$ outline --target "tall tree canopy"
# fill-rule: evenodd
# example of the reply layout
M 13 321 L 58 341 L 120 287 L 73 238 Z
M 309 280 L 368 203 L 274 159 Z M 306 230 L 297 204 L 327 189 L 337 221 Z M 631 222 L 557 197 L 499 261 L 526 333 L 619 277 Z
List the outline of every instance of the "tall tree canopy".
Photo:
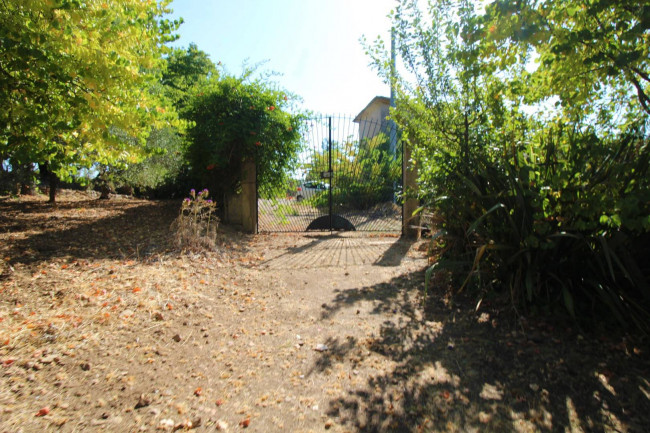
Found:
M 206 53 L 198 48 L 195 44 L 191 43 L 187 49 L 173 49 L 166 58 L 166 67 L 163 73 L 161 82 L 164 87 L 165 91 L 179 111 L 183 110 L 193 90 L 206 85 L 209 79 L 218 77 L 218 73 L 215 65 Z
M 120 169 L 112 171 L 114 185 L 128 186 L 137 193 L 152 196 L 168 196 L 180 191 L 184 193 L 189 189 L 187 175 L 188 164 L 185 159 L 186 141 L 181 133 L 186 125 L 184 123 L 181 128 L 173 127 L 153 128 L 144 147 L 153 154 L 137 164 L 129 164 L 125 170 Z M 172 104 L 181 117 L 186 113 L 191 96 L 207 86 L 210 80 L 216 80 L 219 75 L 215 65 L 210 59 L 209 55 L 191 43 L 187 49 L 175 48 L 165 56 L 165 63 L 160 82 L 152 92 L 164 95 Z
M 176 118 L 175 112 L 161 97 L 150 90 L 159 80 L 164 44 L 174 39 L 172 33 L 180 23 L 162 19 L 170 0 L 116 0 L 109 2 L 97 0 L 26 0 L 18 2 L 0 0 L 0 154 L 19 163 L 38 163 L 55 177 L 67 178 L 79 167 L 89 167 L 94 163 L 109 164 L 138 161 L 143 155 L 142 144 L 153 126 L 166 124 Z
M 525 0 L 516 2 L 499 0 L 490 3 L 483 18 L 484 27 L 478 32 L 485 42 L 485 52 L 490 55 L 498 55 L 504 61 L 502 65 L 510 64 L 517 59 L 512 53 L 533 54 L 536 67 L 533 72 L 524 75 L 523 79 L 528 83 L 529 101 L 538 101 L 551 95 L 558 95 L 566 111 L 582 110 L 585 103 L 589 108 L 609 110 L 613 103 L 626 108 L 635 103 L 648 115 L 650 111 L 650 1 L 608 0 Z

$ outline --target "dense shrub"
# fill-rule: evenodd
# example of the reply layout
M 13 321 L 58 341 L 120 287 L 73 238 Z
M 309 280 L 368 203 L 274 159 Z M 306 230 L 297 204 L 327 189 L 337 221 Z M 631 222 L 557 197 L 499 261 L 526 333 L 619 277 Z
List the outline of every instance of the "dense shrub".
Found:
M 470 2 L 431 2 L 426 17 L 415 0 L 401 0 L 393 16 L 400 53 L 408 74 L 396 78 L 381 44 L 370 47 L 379 68 L 398 88 L 398 101 L 392 114 L 415 151 L 420 170 L 421 198 L 433 209 L 440 224 L 436 239 L 441 259 L 427 271 L 428 277 L 441 270 L 452 271 L 457 290 L 474 289 L 478 298 L 495 293 L 507 294 L 517 312 L 544 312 L 563 307 L 576 319 L 615 317 L 622 324 L 650 331 L 650 292 L 646 241 L 650 232 L 649 138 L 647 96 L 638 81 L 648 69 L 648 58 L 636 56 L 647 20 L 632 30 L 623 24 L 646 9 L 604 7 L 597 2 L 584 7 L 575 2 L 548 2 L 539 10 L 534 2 L 492 2 L 481 15 Z M 541 60 L 534 71 L 528 59 L 533 51 Z M 616 47 L 609 43 L 620 37 L 625 41 Z M 607 25 L 598 29 L 592 17 Z
M 647 138 L 635 134 L 604 140 L 590 133 L 555 133 L 550 129 L 542 131 L 547 135 L 524 147 L 511 149 L 502 156 L 474 161 L 472 174 L 463 175 L 459 172 L 441 174 L 434 182 L 445 182 L 439 189 L 445 197 L 433 202 L 433 206 L 442 218 L 446 241 L 453 260 L 464 259 L 471 278 L 464 281 L 482 289 L 487 286 L 508 292 L 515 306 L 529 309 L 556 303 L 562 304 L 574 315 L 600 317 L 602 310 L 598 305 L 606 306 L 622 323 L 629 320 L 642 327 L 650 323 L 647 269 L 634 253 L 634 240 L 648 232 L 650 221 Z M 448 158 L 447 163 L 453 165 L 453 158 Z
M 183 156 L 185 145 L 182 138 L 177 130 L 170 128 L 153 130 L 147 140 L 147 146 L 150 156 L 139 163 L 130 165 L 124 169 L 114 169 L 112 183 L 118 188 L 128 187 L 135 193 L 140 196 L 154 197 L 161 196 L 171 197 L 182 194 L 187 190 L 186 185 L 179 185 L 171 191 L 168 185 L 179 183 L 186 165 Z
M 238 191 L 242 177 L 241 168 L 243 160 L 250 159 L 256 161 L 258 187 L 263 190 L 285 185 L 288 178 L 285 170 L 297 157 L 300 146 L 299 128 L 301 119 L 300 114 L 292 114 L 287 110 L 291 103 L 291 95 L 275 89 L 273 85 L 263 80 L 250 80 L 248 76 L 241 78 L 225 76 L 208 84 L 197 92 L 189 102 L 185 116 L 192 124 L 188 131 L 188 145 L 187 156 L 192 176 L 203 184 L 209 186 L 219 197 Z

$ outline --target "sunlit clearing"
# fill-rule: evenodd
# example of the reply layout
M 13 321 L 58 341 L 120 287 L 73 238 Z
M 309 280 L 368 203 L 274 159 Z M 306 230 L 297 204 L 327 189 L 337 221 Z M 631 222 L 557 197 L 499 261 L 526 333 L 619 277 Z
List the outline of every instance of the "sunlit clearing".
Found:
M 580 425 L 580 419 L 577 412 L 574 404 L 571 398 L 567 395 L 566 402 L 569 425 L 565 427 L 565 433 L 584 433 L 584 431 Z
M 501 400 L 503 395 L 503 391 L 501 389 L 501 384 L 494 385 L 485 383 L 480 394 L 480 397 L 486 400 Z
M 642 378 L 641 379 L 643 383 L 644 384 L 639 385 L 639 388 L 640 390 L 647 399 L 650 400 L 650 384 L 646 379 Z
M 614 413 L 609 409 L 607 404 L 603 402 L 603 407 L 601 408 L 600 413 L 602 418 L 603 426 L 603 431 L 607 433 L 624 433 L 628 432 L 628 429 Z
M 596 372 L 595 375 L 606 390 L 607 389 L 612 395 L 616 396 L 616 392 L 614 388 L 610 385 L 607 377 L 605 374 Z

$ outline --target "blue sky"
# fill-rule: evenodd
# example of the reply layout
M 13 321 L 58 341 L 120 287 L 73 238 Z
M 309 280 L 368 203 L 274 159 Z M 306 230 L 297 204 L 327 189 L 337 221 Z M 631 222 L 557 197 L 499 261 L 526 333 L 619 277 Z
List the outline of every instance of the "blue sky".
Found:
M 370 66 L 359 39 L 364 35 L 371 41 L 380 36 L 389 43 L 390 21 L 387 17 L 393 5 L 393 0 L 174 0 L 170 6 L 174 11 L 171 17 L 183 17 L 184 23 L 179 30 L 180 39 L 174 45 L 186 47 L 192 41 L 215 62 L 222 62 L 229 73 L 239 75 L 242 71 L 242 64 L 247 61 L 249 65 L 268 60 L 263 69 L 282 74 L 275 79 L 281 86 L 303 98 L 303 108 L 324 114 L 358 114 L 375 95 L 389 96 L 389 89 Z

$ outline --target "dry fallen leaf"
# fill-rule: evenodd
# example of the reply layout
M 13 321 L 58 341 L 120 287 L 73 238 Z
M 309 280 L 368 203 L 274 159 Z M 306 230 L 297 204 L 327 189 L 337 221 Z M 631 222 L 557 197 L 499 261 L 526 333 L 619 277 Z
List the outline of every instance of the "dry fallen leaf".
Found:
M 50 411 L 49 406 L 48 408 L 47 406 L 42 408 L 34 415 L 38 417 L 39 417 L 47 415 L 51 412 Z
M 242 428 L 246 428 L 249 427 L 250 423 L 250 418 L 247 418 L 239 422 L 239 424 Z

